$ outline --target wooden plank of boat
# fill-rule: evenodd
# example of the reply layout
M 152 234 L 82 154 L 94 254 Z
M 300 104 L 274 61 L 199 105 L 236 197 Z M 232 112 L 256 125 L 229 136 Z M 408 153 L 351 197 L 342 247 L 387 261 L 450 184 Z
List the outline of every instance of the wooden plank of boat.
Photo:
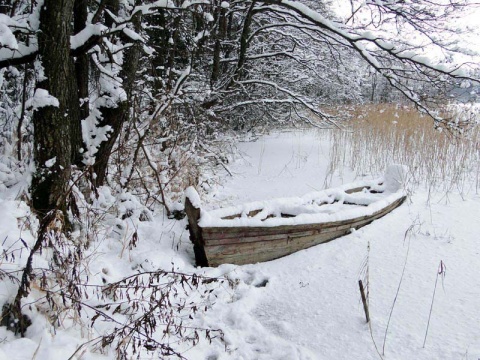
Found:
M 277 241 L 288 238 L 292 239 L 296 238 L 316 235 L 320 233 L 326 234 L 341 231 L 349 231 L 352 229 L 357 229 L 385 215 L 398 206 L 405 200 L 404 196 L 388 206 L 373 214 L 368 216 L 362 216 L 347 220 L 319 223 L 321 224 L 294 225 L 280 226 L 268 228 L 248 227 L 209 228 L 202 228 L 203 239 L 208 241 L 206 245 L 210 247 L 214 246 L 240 244 L 255 242 L 262 242 Z M 216 231 L 211 232 L 212 228 Z
M 211 251 L 209 247 L 205 248 L 206 254 L 209 261 L 209 266 L 217 266 L 224 263 L 230 263 L 240 265 L 268 261 L 276 259 L 293 253 L 334 239 L 342 236 L 349 232 L 339 231 L 338 232 L 326 234 L 321 233 L 313 236 L 297 238 L 281 242 L 273 242 L 269 247 L 261 243 L 254 243 L 253 248 L 247 248 L 236 246 L 232 246 L 230 251 L 226 253 L 220 252 L 216 253 Z
M 387 207 L 370 216 L 364 216 L 346 221 L 328 223 L 312 225 L 313 229 L 308 232 L 297 232 L 293 231 L 287 234 L 282 234 L 274 235 L 274 239 L 262 237 L 241 237 L 245 235 L 244 229 L 227 228 L 227 230 L 241 230 L 237 237 L 229 242 L 223 242 L 219 243 L 204 233 L 205 246 L 204 250 L 210 266 L 217 266 L 223 263 L 233 263 L 238 265 L 272 260 L 319 244 L 324 243 L 348 234 L 354 229 L 358 229 L 387 214 L 406 200 L 404 196 Z
M 243 264 L 260 262 L 272 260 L 312 246 L 327 242 L 350 233 L 354 229 L 358 229 L 387 214 L 399 206 L 405 201 L 406 197 L 402 196 L 380 209 L 371 214 L 358 216 L 338 221 L 333 221 L 311 224 L 301 224 L 270 226 L 234 226 L 200 227 L 199 222 L 201 212 L 199 206 L 194 206 L 187 195 L 185 206 L 189 224 L 190 237 L 193 242 L 197 266 L 217 266 L 224 263 Z M 365 186 L 344 190 L 350 194 L 356 192 L 365 191 Z M 222 220 L 235 219 L 237 215 L 222 217 Z M 256 215 L 259 211 L 254 211 L 252 217 Z

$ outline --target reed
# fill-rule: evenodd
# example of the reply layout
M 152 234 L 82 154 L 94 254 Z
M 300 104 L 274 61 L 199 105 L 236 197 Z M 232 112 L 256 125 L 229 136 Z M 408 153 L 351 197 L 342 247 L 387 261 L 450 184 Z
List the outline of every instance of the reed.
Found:
M 455 119 L 460 131 L 453 132 L 435 128 L 432 120 L 409 107 L 390 105 L 370 105 L 357 108 L 343 130 L 330 131 L 330 173 L 345 166 L 355 171 L 358 175 L 371 174 L 381 174 L 389 164 L 398 163 L 410 166 L 407 188 L 413 190 L 420 186 L 426 187 L 428 191 L 446 193 L 457 191 L 462 194 L 480 191 L 480 131 L 478 111 L 474 108 L 449 107 L 443 113 Z

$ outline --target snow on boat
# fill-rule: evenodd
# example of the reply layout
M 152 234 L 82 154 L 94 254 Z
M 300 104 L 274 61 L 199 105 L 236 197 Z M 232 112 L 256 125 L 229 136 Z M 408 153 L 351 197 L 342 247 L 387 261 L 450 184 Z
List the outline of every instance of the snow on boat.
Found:
M 185 191 L 185 210 L 188 218 L 190 238 L 193 243 L 197 266 L 216 266 L 226 263 L 239 265 L 273 260 L 306 248 L 323 243 L 348 234 L 353 230 L 369 224 L 373 221 L 384 216 L 402 204 L 406 198 L 406 194 L 402 189 L 403 180 L 407 169 L 400 165 L 393 165 L 388 168 L 384 177 L 373 181 L 365 181 L 339 187 L 311 193 L 299 198 L 285 198 L 253 203 L 210 211 L 202 210 L 199 195 L 192 186 Z

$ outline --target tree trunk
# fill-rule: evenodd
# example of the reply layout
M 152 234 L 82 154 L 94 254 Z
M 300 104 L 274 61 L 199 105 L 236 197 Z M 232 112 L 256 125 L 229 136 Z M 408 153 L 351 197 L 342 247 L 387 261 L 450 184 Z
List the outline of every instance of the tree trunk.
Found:
M 13 5 L 12 4 L 12 0 L 0 0 L 0 14 L 13 15 L 14 9 Z
M 151 60 L 151 68 L 152 66 L 151 75 L 154 79 L 153 92 L 154 96 L 163 90 L 164 85 L 162 81 L 166 72 L 165 66 L 168 49 L 168 40 L 170 37 L 170 32 L 168 31 L 166 10 L 160 8 L 157 13 L 153 15 L 148 15 L 148 24 L 152 27 L 146 29 L 146 31 L 150 40 L 148 45 L 153 47 L 155 51 Z
M 248 39 L 250 32 L 250 28 L 252 21 L 254 13 L 254 9 L 257 1 L 253 0 L 245 16 L 242 32 L 240 40 L 240 46 L 237 65 L 231 81 L 230 82 L 227 88 L 230 88 L 235 82 L 244 78 L 245 74 L 245 65 L 247 57 L 248 43 Z
M 171 91 L 174 86 L 174 71 L 171 71 L 176 67 L 177 61 L 177 48 L 179 45 L 179 30 L 181 18 L 178 14 L 173 20 L 173 28 L 172 26 L 173 31 L 170 37 L 173 39 L 173 43 L 170 47 L 167 62 L 167 69 L 170 69 L 166 87 L 167 91 Z
M 89 92 L 88 84 L 89 72 L 89 62 L 87 53 L 84 53 L 77 56 L 75 60 L 75 66 L 78 89 L 78 94 L 80 101 L 80 119 L 86 119 L 89 115 L 89 104 L 88 100 Z M 74 9 L 74 35 L 84 30 L 88 15 L 88 0 L 75 0 Z
M 217 8 L 218 17 L 218 21 L 217 28 L 215 35 L 215 40 L 213 56 L 213 61 L 211 79 L 211 87 L 217 82 L 220 77 L 221 73 L 221 65 L 220 67 L 222 41 L 224 40 L 227 30 L 227 26 L 226 9 L 219 6 Z
M 108 164 L 112 150 L 119 135 L 123 125 L 128 118 L 128 106 L 127 102 L 123 102 L 115 108 L 101 108 L 102 120 L 98 126 L 102 126 L 109 125 L 112 130 L 108 135 L 108 139 L 101 143 L 95 156 L 96 160 L 93 168 L 96 175 L 95 180 L 95 186 L 102 186 L 105 182 L 107 174 Z
M 113 129 L 109 134 L 108 140 L 101 143 L 96 154 L 96 161 L 94 167 L 94 171 L 96 175 L 95 184 L 97 186 L 103 185 L 106 179 L 108 164 L 113 147 L 120 133 L 122 126 L 129 118 L 129 111 L 132 99 L 135 78 L 138 67 L 139 59 L 141 51 L 141 44 L 135 44 L 126 50 L 125 49 L 124 64 L 120 76 L 123 81 L 123 87 L 127 95 L 127 100 L 119 104 L 114 108 L 101 108 L 102 118 L 98 126 L 109 126 Z M 136 31 L 139 31 L 141 26 L 141 15 L 139 11 L 131 20 Z M 118 11 L 118 0 L 111 0 L 111 6 L 110 11 Z
M 40 30 L 38 34 L 38 41 L 39 53 L 44 70 L 44 77 L 37 82 L 36 95 L 41 94 L 41 89 L 47 90 L 49 94 L 58 100 L 58 106 L 51 102 L 35 111 L 33 116 L 34 132 L 34 154 L 36 169 L 32 182 L 32 201 L 34 209 L 42 216 L 54 208 L 64 211 L 66 206 L 65 198 L 69 184 L 72 163 L 78 155 L 78 150 L 81 145 L 81 137 L 77 87 L 74 63 L 70 56 L 70 37 L 74 0 L 45 0 L 40 13 Z

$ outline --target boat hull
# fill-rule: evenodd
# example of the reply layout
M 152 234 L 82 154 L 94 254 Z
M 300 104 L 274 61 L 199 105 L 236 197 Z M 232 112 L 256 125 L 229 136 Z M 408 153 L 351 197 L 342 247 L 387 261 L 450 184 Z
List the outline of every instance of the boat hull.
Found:
M 350 233 L 353 229 L 358 229 L 387 214 L 399 206 L 405 201 L 406 197 L 402 196 L 385 207 L 371 214 L 340 221 L 325 222 L 316 224 L 286 225 L 269 227 L 202 227 L 198 226 L 199 209 L 193 209 L 187 197 L 186 210 L 188 216 L 191 239 L 194 244 L 197 266 L 216 266 L 226 263 L 239 265 L 273 260 L 316 245 L 327 242 Z M 191 213 L 196 210 L 195 214 Z

